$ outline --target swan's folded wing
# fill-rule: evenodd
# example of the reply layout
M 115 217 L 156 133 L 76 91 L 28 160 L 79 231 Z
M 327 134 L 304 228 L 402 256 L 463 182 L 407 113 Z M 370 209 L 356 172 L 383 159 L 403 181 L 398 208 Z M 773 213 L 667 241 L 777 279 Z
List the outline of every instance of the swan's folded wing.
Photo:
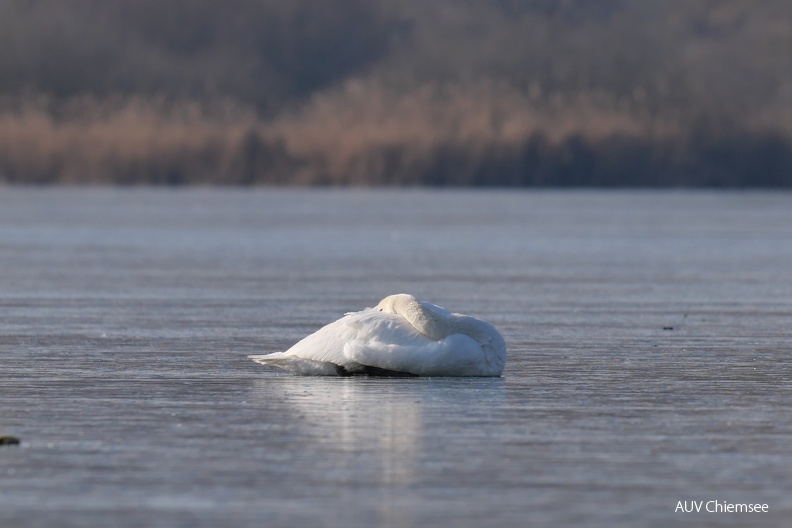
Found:
M 266 358 L 265 364 L 275 365 L 275 359 L 284 365 L 288 364 L 285 358 L 290 358 L 335 365 L 352 369 L 358 365 L 346 355 L 346 345 L 351 342 L 368 342 L 383 338 L 388 342 L 401 342 L 414 336 L 420 336 L 402 317 L 369 309 L 364 311 L 350 313 L 338 320 L 328 324 L 301 340 L 277 357 L 273 354 L 255 357 Z
M 359 339 L 365 327 L 361 322 L 365 312 L 355 312 L 346 315 L 340 319 L 328 324 L 301 340 L 283 353 L 287 356 L 334 364 L 343 366 L 347 361 L 344 355 L 344 344 L 350 340 Z
M 462 334 L 454 334 L 437 342 L 421 336 L 398 342 L 390 342 L 380 339 L 357 340 L 349 341 L 345 346 L 344 355 L 353 362 L 382 369 L 401 372 L 407 372 L 422 376 L 456 376 L 489 375 L 481 371 L 484 366 L 483 352 L 480 345 L 470 337 Z

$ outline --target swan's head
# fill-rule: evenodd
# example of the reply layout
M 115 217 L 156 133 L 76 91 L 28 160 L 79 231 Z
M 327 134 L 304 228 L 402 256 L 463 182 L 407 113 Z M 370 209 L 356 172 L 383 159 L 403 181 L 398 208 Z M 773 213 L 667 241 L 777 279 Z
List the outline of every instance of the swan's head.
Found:
M 447 323 L 446 319 L 452 315 L 444 309 L 425 302 L 418 301 L 412 294 L 395 294 L 384 298 L 374 309 L 384 312 L 399 315 L 405 319 L 419 332 L 435 340 L 442 339 L 448 335 Z
M 376 310 L 388 313 L 397 314 L 405 314 L 410 307 L 418 302 L 416 298 L 409 294 L 397 294 L 388 296 L 381 300 L 379 304 L 375 308 Z

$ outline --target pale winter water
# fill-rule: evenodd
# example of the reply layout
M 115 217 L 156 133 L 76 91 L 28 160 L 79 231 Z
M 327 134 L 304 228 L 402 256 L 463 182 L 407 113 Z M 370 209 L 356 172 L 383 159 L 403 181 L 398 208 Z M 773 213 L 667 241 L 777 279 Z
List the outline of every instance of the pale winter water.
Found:
M 781 193 L 435 191 L 1 189 L 0 194 L 0 434 L 19 436 L 21 446 L 0 446 L 0 527 L 74 526 L 497 527 L 526 526 L 789 526 L 792 498 L 792 195 Z M 489 320 L 501 330 L 511 351 L 503 379 L 303 378 L 269 372 L 245 355 L 282 350 L 323 324 L 400 291 Z M 674 513 L 678 500 L 768 504 L 769 514 Z

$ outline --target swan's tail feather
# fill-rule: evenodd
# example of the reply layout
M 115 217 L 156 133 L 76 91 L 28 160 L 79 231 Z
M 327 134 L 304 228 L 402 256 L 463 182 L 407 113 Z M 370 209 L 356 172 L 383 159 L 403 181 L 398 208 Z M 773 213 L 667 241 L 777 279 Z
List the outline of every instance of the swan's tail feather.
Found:
M 281 352 L 264 355 L 250 355 L 248 357 L 257 363 L 278 368 L 298 375 L 315 376 L 337 375 L 337 365 L 331 363 L 301 358 L 287 355 Z

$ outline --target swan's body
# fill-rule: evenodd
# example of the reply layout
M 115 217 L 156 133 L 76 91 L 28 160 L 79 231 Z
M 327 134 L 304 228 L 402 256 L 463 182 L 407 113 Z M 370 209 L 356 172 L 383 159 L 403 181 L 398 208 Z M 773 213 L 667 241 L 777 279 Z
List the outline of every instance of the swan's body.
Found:
M 249 357 L 259 363 L 276 367 L 301 375 L 350 375 L 355 374 L 425 376 L 501 376 L 506 360 L 506 347 L 503 338 L 492 325 L 476 318 L 454 313 L 406 294 L 386 296 L 376 307 L 350 313 L 301 340 L 287 351 Z

